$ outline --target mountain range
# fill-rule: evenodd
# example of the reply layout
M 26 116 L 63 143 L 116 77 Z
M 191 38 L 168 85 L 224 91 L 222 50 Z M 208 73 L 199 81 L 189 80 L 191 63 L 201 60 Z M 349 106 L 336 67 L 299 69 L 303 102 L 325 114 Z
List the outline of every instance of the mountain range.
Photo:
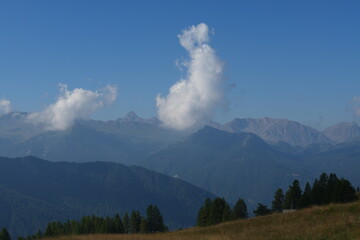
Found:
M 62 161 L 71 162 L 114 162 L 130 165 L 138 165 L 171 176 L 170 179 L 181 179 L 220 197 L 225 197 L 230 203 L 235 203 L 239 197 L 245 199 L 250 211 L 259 202 L 269 205 L 276 189 L 280 187 L 285 191 L 294 179 L 299 179 L 303 187 L 307 181 L 312 181 L 323 172 L 333 172 L 348 179 L 356 186 L 360 185 L 360 176 L 356 173 L 360 172 L 360 127 L 355 123 L 340 123 L 320 131 L 291 120 L 266 118 L 258 119 L 236 119 L 224 124 L 209 122 L 207 126 L 190 133 L 179 132 L 163 128 L 157 118 L 143 119 L 132 112 L 121 118 L 110 121 L 82 120 L 76 121 L 73 127 L 65 131 L 43 131 L 41 127 L 32 125 L 26 121 L 27 113 L 12 113 L 0 116 L 0 156 L 11 157 L 22 157 L 30 155 L 56 162 Z M 15 189 L 5 187 L 0 183 L 1 191 L 13 191 L 15 195 L 30 199 L 28 195 Z M 68 167 L 79 166 L 74 163 Z M 46 200 L 34 198 L 38 201 Z
M 14 112 L 0 116 L 0 143 L 4 147 L 0 147 L 0 155 L 13 157 L 20 156 L 32 155 L 54 161 L 62 161 L 63 157 L 58 157 L 58 152 L 64 153 L 64 149 L 70 149 L 76 145 L 76 149 L 66 158 L 71 161 L 82 162 L 84 158 L 88 161 L 99 160 L 100 155 L 104 161 L 112 161 L 133 164 L 138 160 L 160 150 L 192 133 L 186 133 L 163 128 L 160 121 L 156 118 L 144 119 L 131 112 L 122 118 L 110 121 L 90 120 L 77 120 L 73 127 L 65 131 L 45 131 L 39 126 L 33 125 L 27 121 L 27 113 Z M 340 123 L 320 131 L 297 122 L 284 119 L 265 118 L 258 119 L 249 118 L 243 119 L 236 118 L 224 124 L 210 122 L 206 125 L 222 130 L 235 133 L 244 132 L 254 133 L 269 144 L 277 144 L 283 142 L 293 146 L 305 147 L 311 144 L 335 144 L 349 141 L 360 136 L 360 128 L 355 122 L 347 123 Z M 95 150 L 83 158 L 81 154 L 86 154 L 91 149 Z
M 63 162 L 50 162 L 33 157 L 17 158 L 8 158 L 0 157 L 0 226 L 7 226 L 13 236 L 34 234 L 37 229 L 43 229 L 48 222 L 55 221 L 77 220 L 86 215 L 113 216 L 117 213 L 123 216 L 125 212 L 131 213 L 132 210 L 140 210 L 144 215 L 147 205 L 156 204 L 160 209 L 166 223 L 172 229 L 193 226 L 196 222 L 196 213 L 206 198 L 214 198 L 214 195 L 179 179 L 174 178 L 139 167 L 106 162 L 77 163 Z

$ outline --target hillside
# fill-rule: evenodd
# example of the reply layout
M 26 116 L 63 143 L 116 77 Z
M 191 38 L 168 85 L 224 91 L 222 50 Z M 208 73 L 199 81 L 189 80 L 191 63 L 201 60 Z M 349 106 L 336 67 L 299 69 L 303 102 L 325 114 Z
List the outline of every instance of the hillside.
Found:
M 43 229 L 48 221 L 64 221 L 68 219 L 79 219 L 85 215 L 112 216 L 118 213 L 122 215 L 127 211 L 136 210 L 143 212 L 149 204 L 156 204 L 161 210 L 165 222 L 171 229 L 195 225 L 197 212 L 205 199 L 214 195 L 181 180 L 163 175 L 143 168 L 134 166 L 128 167 L 124 165 L 106 162 L 77 163 L 61 162 L 54 163 L 32 157 L 9 159 L 11 158 L 0 158 L 0 226 L 6 226 L 14 236 L 33 234 L 39 228 Z
M 269 204 L 274 193 L 278 187 L 286 188 L 295 178 L 305 183 L 313 178 L 306 171 L 302 170 L 301 162 L 287 157 L 274 150 L 265 142 L 257 136 L 251 133 L 232 133 L 220 130 L 207 126 L 180 142 L 174 144 L 164 150 L 153 155 L 143 163 L 144 166 L 171 176 L 176 176 L 226 199 L 230 202 L 235 203 L 240 197 L 245 199 L 250 209 L 259 202 Z
M 360 222 L 360 201 L 356 202 L 347 204 L 336 204 L 320 207 L 314 207 L 294 212 L 286 213 L 230 222 L 210 227 L 202 228 L 196 227 L 175 232 L 162 234 L 148 235 L 97 235 L 75 236 L 70 236 L 55 238 L 57 240 L 132 240 L 199 240 L 263 240 L 267 239 L 286 240 L 340 240 L 360 239 L 360 230 L 359 226 Z

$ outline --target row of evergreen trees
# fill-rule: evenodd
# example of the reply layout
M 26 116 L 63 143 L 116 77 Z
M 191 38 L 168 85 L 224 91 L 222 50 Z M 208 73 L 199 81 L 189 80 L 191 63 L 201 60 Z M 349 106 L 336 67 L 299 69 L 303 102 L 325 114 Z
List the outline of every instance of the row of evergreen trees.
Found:
M 333 172 L 329 175 L 322 173 L 319 178 L 315 180 L 312 186 L 308 183 L 307 183 L 303 192 L 300 186 L 300 182 L 296 180 L 290 185 L 285 195 L 280 187 L 275 193 L 271 208 L 268 208 L 265 204 L 258 203 L 257 207 L 253 212 L 255 216 L 267 215 L 275 212 L 278 213 L 283 212 L 284 209 L 294 210 L 308 207 L 312 205 L 323 205 L 331 203 L 344 203 L 353 201 L 357 199 L 356 195 L 356 191 L 350 182 L 343 178 L 339 179 Z M 232 210 L 223 198 L 217 198 L 213 200 L 207 198 L 198 213 L 197 224 L 199 226 L 208 226 L 232 220 L 248 217 L 247 207 L 243 199 L 238 200 L 233 209 Z
M 267 215 L 273 212 L 281 212 L 285 209 L 295 210 L 308 207 L 312 205 L 323 205 L 331 203 L 344 203 L 356 200 L 356 190 L 349 181 L 343 178 L 339 179 L 334 172 L 329 175 L 322 173 L 319 178 L 315 180 L 312 186 L 307 181 L 304 191 L 301 189 L 299 180 L 294 180 L 284 195 L 282 188 L 277 189 L 274 195 L 274 199 L 272 202 L 272 208 L 270 209 L 265 205 L 259 203 L 256 210 L 254 211 L 255 216 Z
M 109 217 L 85 216 L 79 221 L 74 220 L 65 222 L 49 222 L 43 234 L 39 229 L 36 234 L 25 238 L 28 240 L 40 239 L 44 237 L 53 237 L 63 235 L 95 234 L 98 233 L 119 233 L 117 234 L 125 233 L 151 233 L 167 231 L 167 227 L 164 225 L 163 218 L 158 207 L 155 205 L 149 205 L 146 211 L 146 216 L 141 216 L 140 211 L 132 211 L 130 218 L 128 213 L 125 213 L 122 219 L 117 213 L 114 217 Z M 20 236 L 19 240 L 24 240 L 26 239 Z
M 247 207 L 243 199 L 239 199 L 232 210 L 229 205 L 228 205 L 224 198 L 217 198 L 213 200 L 209 199 L 206 199 L 203 205 L 200 209 L 198 213 L 197 224 L 199 226 L 208 226 L 232 220 L 243 218 L 247 218 L 248 216 Z

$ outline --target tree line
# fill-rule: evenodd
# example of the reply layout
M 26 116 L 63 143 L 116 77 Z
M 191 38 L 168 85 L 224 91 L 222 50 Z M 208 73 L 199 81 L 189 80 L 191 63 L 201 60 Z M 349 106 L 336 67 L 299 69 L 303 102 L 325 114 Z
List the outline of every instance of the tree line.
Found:
M 209 199 L 206 199 L 203 205 L 200 209 L 198 213 L 197 221 L 197 225 L 202 227 L 207 226 L 214 225 L 219 223 L 248 217 L 247 207 L 243 199 L 239 199 L 232 210 L 229 205 L 224 198 L 217 198 L 213 200 Z
M 274 195 L 274 198 L 272 202 L 272 206 L 270 209 L 265 205 L 259 203 L 254 213 L 255 216 L 267 215 L 273 212 L 279 213 L 285 210 L 295 210 L 309 207 L 313 205 L 325 205 L 331 203 L 344 203 L 351 202 L 357 199 L 356 192 L 357 192 L 350 182 L 343 178 L 338 178 L 335 173 L 330 173 L 328 176 L 326 173 L 322 173 L 319 178 L 315 180 L 312 186 L 307 182 L 303 192 L 300 186 L 300 182 L 298 180 L 294 180 L 292 184 L 288 188 L 285 194 L 281 188 L 277 189 Z
M 323 205 L 331 203 L 344 203 L 353 201 L 357 199 L 356 192 L 359 192 L 359 189 L 356 190 L 349 181 L 343 178 L 339 179 L 334 172 L 329 175 L 322 173 L 319 178 L 315 180 L 312 186 L 307 182 L 303 192 L 297 179 L 291 184 L 285 194 L 281 188 L 277 189 L 274 195 L 271 208 L 268 208 L 265 204 L 258 203 L 257 207 L 253 212 L 255 216 L 267 215 L 273 213 L 280 213 L 286 210 L 294 210 L 309 207 L 313 205 Z M 208 226 L 232 220 L 247 218 L 248 216 L 247 207 L 243 199 L 239 199 L 232 210 L 227 202 L 222 198 L 217 198 L 213 200 L 207 198 L 198 213 L 197 226 Z
M 117 214 L 113 217 L 84 216 L 79 222 L 75 220 L 63 222 L 51 222 L 47 224 L 44 233 L 40 229 L 33 235 L 26 237 L 19 237 L 18 240 L 32 240 L 41 239 L 45 237 L 53 237 L 67 235 L 96 234 L 106 234 L 110 233 L 117 234 L 144 233 L 150 233 L 163 232 L 168 230 L 164 224 L 162 216 L 159 209 L 156 205 L 148 205 L 146 212 L 146 216 L 142 216 L 139 211 L 132 211 L 130 215 L 126 212 L 122 218 Z

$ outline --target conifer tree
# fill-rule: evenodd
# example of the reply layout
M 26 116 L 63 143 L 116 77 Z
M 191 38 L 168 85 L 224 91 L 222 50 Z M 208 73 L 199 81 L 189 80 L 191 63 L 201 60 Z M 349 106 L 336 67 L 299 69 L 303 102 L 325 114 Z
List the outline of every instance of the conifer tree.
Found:
M 142 217 L 141 220 L 140 229 L 140 233 L 148 233 L 149 231 L 148 227 L 148 223 L 146 219 Z
M 274 200 L 272 202 L 272 209 L 274 212 L 281 213 L 283 210 L 284 203 L 285 199 L 285 197 L 281 188 L 278 188 L 274 195 Z
M 303 193 L 300 200 L 300 207 L 303 208 L 309 207 L 312 203 L 312 192 L 311 185 L 307 182 Z
M 120 214 L 116 214 L 114 218 L 114 221 L 115 233 L 124 233 L 124 227 L 121 219 L 119 215 Z
M 199 226 L 208 226 L 210 223 L 209 219 L 212 202 L 211 199 L 207 198 L 204 203 L 204 204 L 200 209 L 198 213 L 197 224 Z
M 8 231 L 5 227 L 1 230 L 0 235 L 0 240 L 11 240 L 11 239 L 10 235 Z
M 233 218 L 233 213 L 230 207 L 226 202 L 222 213 L 222 220 L 221 222 L 231 221 Z
M 211 205 L 211 207 L 209 217 L 209 224 L 211 225 L 221 223 L 223 219 L 223 216 L 222 216 L 227 203 L 226 202 L 224 199 L 225 198 L 217 198 L 215 199 L 214 199 Z
M 240 198 L 236 203 L 233 209 L 233 214 L 235 219 L 244 219 L 248 217 L 247 207 L 245 202 L 244 200 Z
M 349 202 L 356 200 L 356 192 L 349 181 L 343 178 L 341 178 L 336 184 L 334 187 L 333 195 L 334 197 L 333 198 L 334 202 L 344 203 Z
M 258 217 L 259 216 L 269 215 L 271 212 L 270 208 L 269 210 L 267 206 L 260 203 L 258 203 L 257 208 L 253 211 L 254 215 Z
M 124 214 L 123 221 L 124 233 L 129 233 L 130 223 L 130 221 L 128 213 L 127 212 Z
M 146 211 L 146 217 L 148 232 L 152 233 L 159 232 L 163 232 L 165 229 L 164 222 L 163 224 L 163 219 L 160 213 L 159 208 L 155 205 L 149 205 Z
M 291 185 L 286 193 L 285 197 L 284 206 L 285 209 L 298 209 L 300 206 L 300 201 L 302 193 L 299 182 L 298 180 L 294 180 L 292 185 Z
M 141 220 L 141 216 L 139 211 L 132 211 L 130 219 L 130 232 L 133 233 L 139 233 L 140 231 Z

